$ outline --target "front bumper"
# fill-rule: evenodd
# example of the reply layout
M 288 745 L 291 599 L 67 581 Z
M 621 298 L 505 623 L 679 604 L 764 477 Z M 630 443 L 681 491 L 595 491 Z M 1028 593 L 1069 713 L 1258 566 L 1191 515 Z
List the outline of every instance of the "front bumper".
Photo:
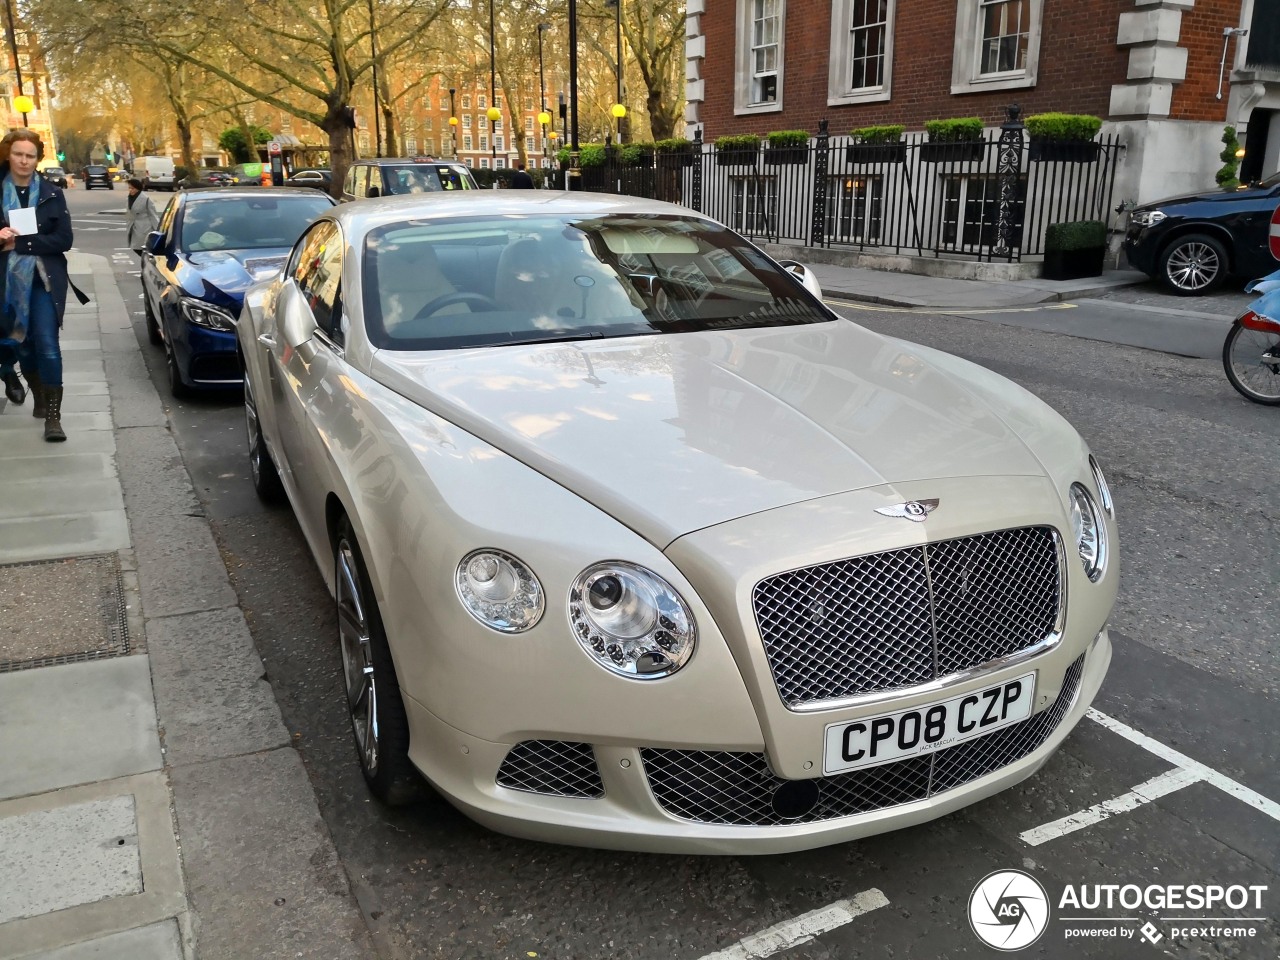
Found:
M 1033 667 L 1041 672 L 1041 689 L 1058 691 L 1041 709 L 1019 725 L 926 756 L 924 765 L 930 767 L 930 782 L 887 789 L 882 786 L 890 777 L 909 783 L 885 767 L 817 779 L 820 792 L 845 797 L 843 809 L 836 803 L 814 809 L 836 811 L 833 816 L 790 823 L 754 824 L 711 822 L 673 814 L 673 793 L 714 787 L 718 780 L 687 771 L 673 775 L 660 756 L 678 751 L 654 750 L 642 743 L 589 745 L 599 776 L 598 796 L 563 797 L 500 786 L 498 780 L 514 744 L 491 742 L 472 737 L 448 725 L 415 700 L 405 698 L 411 731 L 411 757 L 435 787 L 466 815 L 495 831 L 542 841 L 645 852 L 743 855 L 785 853 L 843 842 L 926 822 L 999 792 L 1034 774 L 1063 742 L 1095 697 L 1111 661 L 1111 644 L 1104 628 L 1079 655 L 1060 648 L 1008 672 L 1012 675 Z M 963 750 L 967 773 L 946 775 L 949 754 Z M 762 743 L 755 753 L 719 754 L 739 758 L 739 763 L 767 765 Z M 1005 741 L 1011 761 L 991 768 L 997 736 Z M 784 782 L 765 769 L 754 780 L 757 789 L 769 790 Z M 989 676 L 974 684 L 975 689 L 992 681 Z M 736 807 L 750 811 L 749 797 Z M 919 757 L 898 763 L 922 764 Z M 859 777 L 863 784 L 850 784 L 849 777 Z M 750 775 L 742 789 L 752 790 Z
M 1161 235 L 1163 231 L 1155 228 L 1141 227 L 1130 227 L 1126 234 L 1123 245 L 1127 260 L 1132 267 L 1154 278 L 1159 275 L 1158 253 L 1162 244 Z
M 175 345 L 175 350 L 189 383 L 194 386 L 207 389 L 232 388 L 243 384 L 243 377 L 237 354 L 237 341 L 235 331 L 215 331 L 184 321 L 185 335 L 182 341 Z

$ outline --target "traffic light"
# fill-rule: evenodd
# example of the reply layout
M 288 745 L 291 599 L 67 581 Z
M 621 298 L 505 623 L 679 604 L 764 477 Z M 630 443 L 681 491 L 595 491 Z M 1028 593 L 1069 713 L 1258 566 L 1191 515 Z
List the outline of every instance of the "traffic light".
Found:
M 66 155 L 65 151 L 59 150 L 56 154 L 57 160 L 61 163 L 66 161 Z
M 113 161 L 114 157 L 111 150 L 108 146 L 105 151 L 105 159 L 109 162 Z

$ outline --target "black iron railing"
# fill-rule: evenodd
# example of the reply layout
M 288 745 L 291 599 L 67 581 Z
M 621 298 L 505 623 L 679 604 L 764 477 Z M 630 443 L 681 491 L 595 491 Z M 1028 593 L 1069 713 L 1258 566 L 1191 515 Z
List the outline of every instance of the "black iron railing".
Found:
M 1014 261 L 1043 254 L 1046 227 L 1054 223 L 1079 220 L 1108 220 L 1122 143 L 1114 135 L 1083 142 L 1030 141 L 1016 117 L 977 141 L 930 144 L 924 134 L 908 134 L 897 144 L 860 144 L 847 137 L 829 137 L 823 129 L 807 146 L 722 152 L 697 140 L 688 154 L 656 154 L 627 167 L 613 160 L 582 171 L 582 189 L 665 200 L 682 204 L 720 220 L 744 235 L 770 242 L 925 256 Z

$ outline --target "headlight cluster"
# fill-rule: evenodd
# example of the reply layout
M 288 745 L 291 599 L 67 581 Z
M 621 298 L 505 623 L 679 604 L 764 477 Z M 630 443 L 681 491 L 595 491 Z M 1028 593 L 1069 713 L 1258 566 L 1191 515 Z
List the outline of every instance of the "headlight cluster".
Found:
M 1167 215 L 1163 212 L 1159 210 L 1150 210 L 1148 211 L 1138 211 L 1132 214 L 1131 221 L 1132 225 L 1145 228 L 1154 226 L 1166 219 Z
M 568 597 L 569 629 L 587 656 L 609 671 L 631 679 L 650 680 L 672 675 L 690 660 L 696 644 L 696 628 L 690 608 L 677 591 L 659 575 L 643 567 L 622 561 L 596 563 L 579 574 L 570 588 Z M 456 591 L 465 609 L 482 624 L 508 635 L 527 631 L 537 624 L 545 609 L 545 595 L 541 583 L 531 569 L 514 556 L 493 548 L 469 552 L 460 562 L 455 573 Z
M 180 300 L 181 310 L 186 319 L 196 325 L 207 329 L 231 331 L 235 329 L 235 318 L 227 311 L 203 301 L 185 297 Z
M 1084 570 L 1092 582 L 1098 581 L 1104 573 L 1107 557 L 1107 535 L 1106 528 L 1092 497 L 1083 485 L 1075 482 L 1070 489 L 1072 530 Z

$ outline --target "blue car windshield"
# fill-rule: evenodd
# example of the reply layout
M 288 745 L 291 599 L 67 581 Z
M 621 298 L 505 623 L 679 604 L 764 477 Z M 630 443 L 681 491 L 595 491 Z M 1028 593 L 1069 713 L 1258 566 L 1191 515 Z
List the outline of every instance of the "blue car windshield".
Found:
M 366 239 L 362 263 L 364 320 L 370 339 L 378 348 L 407 351 L 804 324 L 831 320 L 835 316 L 793 276 L 731 230 L 713 222 L 680 216 L 538 214 L 399 222 L 374 229 Z
M 178 248 L 187 252 L 255 249 L 291 246 L 311 222 L 333 205 L 324 195 L 310 194 L 296 197 L 211 198 L 191 199 L 185 204 L 179 228 Z

